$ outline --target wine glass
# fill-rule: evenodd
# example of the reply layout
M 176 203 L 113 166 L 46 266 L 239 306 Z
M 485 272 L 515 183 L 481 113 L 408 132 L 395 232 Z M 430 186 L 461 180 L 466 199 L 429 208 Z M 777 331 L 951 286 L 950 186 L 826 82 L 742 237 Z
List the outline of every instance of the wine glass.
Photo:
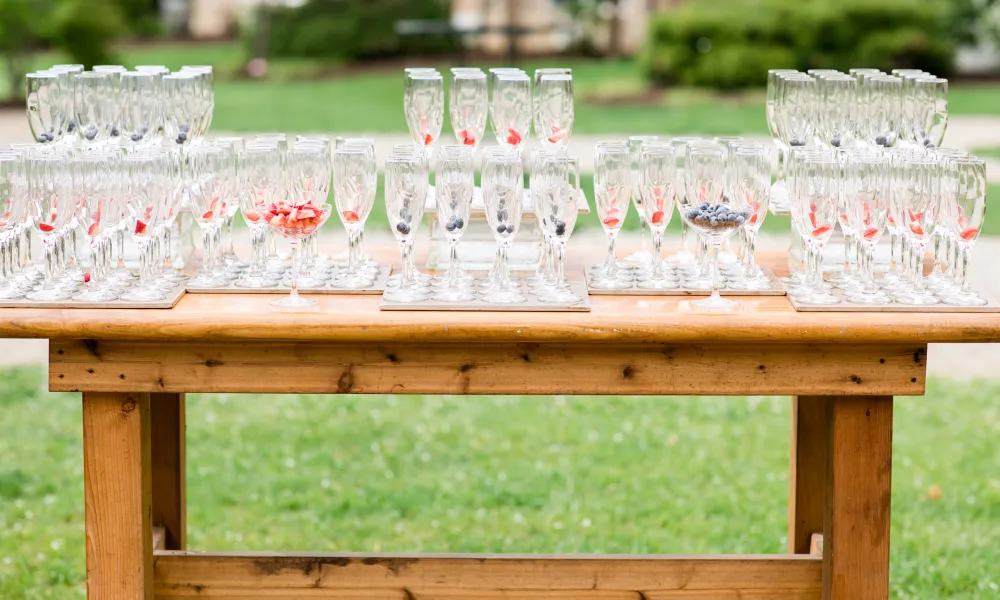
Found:
M 74 118 L 85 147 L 98 147 L 110 138 L 111 129 L 119 113 L 112 74 L 108 73 L 86 71 L 74 75 Z
M 853 141 L 856 118 L 857 96 L 858 84 L 857 79 L 846 75 L 831 76 L 817 79 L 820 107 L 819 115 L 821 119 L 817 125 L 817 136 L 824 146 L 832 148 L 850 147 Z
M 229 286 L 229 280 L 218 275 L 214 270 L 216 263 L 216 234 L 222 220 L 223 202 L 229 192 L 227 188 L 233 181 L 232 172 L 234 168 L 231 149 L 212 145 L 192 147 L 188 152 L 189 166 L 189 189 L 192 213 L 203 235 L 203 254 L 201 267 L 195 277 L 188 282 L 191 287 L 219 288 Z
M 822 248 L 828 241 L 838 221 L 840 167 L 834 157 L 825 153 L 808 154 L 795 165 L 792 199 L 792 219 L 808 250 L 807 254 L 809 258 L 805 280 L 801 285 L 789 291 L 802 304 L 836 304 L 841 300 L 826 290 L 822 278 Z
M 495 136 L 498 143 L 502 146 L 518 149 L 522 148 L 531 125 L 532 115 L 531 90 L 531 80 L 525 73 L 506 73 L 495 76 L 493 95 L 493 107 L 492 122 Z
M 126 185 L 127 223 L 131 236 L 139 251 L 140 263 L 140 281 L 120 298 L 126 301 L 152 301 L 165 299 L 165 295 L 154 283 L 152 275 L 151 252 L 152 245 L 155 241 L 154 233 L 161 224 L 163 211 L 170 200 L 171 191 L 170 170 L 170 157 L 168 153 L 155 149 L 145 151 L 138 151 L 122 157 Z
M 34 138 L 40 145 L 59 141 L 62 137 L 65 126 L 65 115 L 61 112 L 60 97 L 61 91 L 59 73 L 49 72 L 26 74 L 26 107 L 29 127 Z
M 20 230 L 28 214 L 28 186 L 26 166 L 26 160 L 22 152 L 14 152 L 0 151 L 0 264 L 13 266 L 17 265 L 16 254 L 11 255 L 15 245 L 20 241 Z M 24 291 L 12 281 L 12 273 L 8 273 L 8 268 L 0 269 L 0 299 L 16 299 L 24 296 Z
M 478 148 L 482 141 L 486 126 L 488 106 L 486 74 L 480 71 L 472 72 L 464 72 L 453 73 L 449 93 L 449 110 L 452 127 L 459 144 L 469 146 L 474 149 Z
M 629 149 L 627 143 L 603 141 L 597 143 L 595 154 L 594 186 L 596 210 L 608 240 L 608 253 L 604 268 L 592 278 L 591 287 L 599 289 L 630 289 L 633 284 L 631 275 L 625 270 L 619 268 L 615 247 L 616 240 L 628 211 L 632 186 Z
M 189 145 L 193 141 L 196 131 L 199 112 L 198 82 L 194 73 L 173 73 L 162 76 L 162 92 L 165 102 L 163 106 L 164 116 L 164 126 L 166 139 L 180 146 Z
M 874 305 L 890 303 L 890 297 L 876 286 L 874 271 L 874 252 L 887 224 L 891 206 L 888 159 L 876 153 L 852 152 L 847 155 L 843 171 L 843 184 L 849 225 L 862 249 L 861 259 L 863 286 L 845 291 L 845 297 L 853 303 Z
M 249 267 L 233 285 L 240 288 L 264 288 L 276 286 L 278 281 L 276 276 L 267 270 L 265 241 L 268 224 L 266 217 L 272 203 L 278 199 L 276 195 L 282 180 L 280 164 L 280 152 L 276 144 L 250 142 L 238 154 L 237 181 L 241 212 L 251 234 L 251 259 Z
M 958 265 L 956 277 L 956 288 L 943 294 L 943 301 L 949 304 L 967 306 L 978 306 L 985 305 L 989 302 L 971 290 L 968 280 L 968 263 L 969 255 L 978 238 L 985 218 L 987 189 L 986 168 L 984 160 L 973 157 L 955 157 L 948 161 L 947 168 L 953 171 L 955 185 L 954 204 L 948 212 L 949 220 L 948 225 L 953 233 L 958 252 Z
M 319 202 L 326 199 L 316 192 L 318 182 L 313 178 L 315 158 L 305 153 L 289 152 L 288 165 L 292 173 L 287 185 L 288 197 L 278 199 L 270 204 L 263 216 L 267 223 L 274 231 L 288 240 L 292 250 L 292 266 L 290 274 L 290 292 L 288 296 L 270 301 L 271 305 L 280 309 L 294 311 L 309 310 L 318 305 L 315 300 L 299 297 L 297 279 L 300 266 L 300 244 L 302 240 L 316 232 L 329 218 L 332 207 L 328 204 Z
M 132 148 L 153 146 L 159 126 L 161 85 L 156 75 L 148 72 L 125 72 L 120 75 L 119 103 L 120 107 L 119 120 L 123 141 Z
M 672 217 L 677 194 L 677 169 L 676 150 L 671 142 L 648 141 L 640 146 L 638 164 L 638 181 L 633 194 L 639 194 L 643 200 L 635 206 L 653 233 L 652 269 L 648 278 L 639 279 L 638 287 L 644 289 L 675 289 L 679 286 L 677 280 L 665 267 L 662 252 L 662 242 L 665 231 Z
M 516 235 L 521 219 L 524 191 L 523 166 L 520 154 L 512 147 L 496 150 L 486 155 L 483 160 L 482 181 L 483 195 L 488 224 L 500 249 L 496 279 L 483 290 L 483 300 L 488 303 L 499 304 L 525 303 L 526 297 L 511 283 L 508 259 L 508 248 Z
M 941 146 L 948 122 L 948 79 L 929 77 L 920 77 L 913 82 L 914 92 L 914 133 L 917 143 L 927 148 L 937 148 Z
M 437 140 L 440 135 L 443 124 L 444 101 L 443 90 L 443 79 L 440 73 L 421 72 L 408 74 L 406 80 L 406 88 L 404 94 L 404 111 L 411 138 L 416 144 L 426 147 L 430 146 Z
M 637 135 L 628 137 L 630 161 L 631 183 L 631 199 L 640 220 L 640 249 L 624 259 L 626 263 L 632 263 L 638 265 L 648 265 L 653 261 L 648 249 L 648 225 L 645 212 L 642 207 L 643 197 L 640 188 L 642 150 L 645 144 L 659 141 L 659 136 L 651 135 Z M 676 172 L 676 164 L 673 171 Z
M 332 173 L 329 147 L 320 142 L 310 142 L 298 141 L 288 150 L 287 165 L 289 186 L 297 186 L 302 190 L 301 195 L 307 201 L 317 206 L 327 204 Z M 300 274 L 297 280 L 299 288 L 323 288 L 331 277 L 327 269 L 317 269 L 314 247 L 319 233 L 318 228 L 313 234 L 305 238 L 301 246 Z
M 902 158 L 900 204 L 902 221 L 901 225 L 905 238 L 911 243 L 911 260 L 910 289 L 897 292 L 896 301 L 904 304 L 921 305 L 930 305 L 940 303 L 939 299 L 925 287 L 923 268 L 925 249 L 934 232 L 938 219 L 940 204 L 941 165 L 938 157 L 913 155 Z
M 862 110 L 861 126 L 863 134 L 863 141 L 867 144 L 885 148 L 892 147 L 896 141 L 900 130 L 902 111 L 902 80 L 897 77 L 877 75 L 864 75 L 859 90 L 860 106 Z
M 470 210 L 475 186 L 474 179 L 473 150 L 468 145 L 442 147 L 438 156 L 435 180 L 437 220 L 444 229 L 444 234 L 450 245 L 449 269 L 438 290 L 434 295 L 434 299 L 447 302 L 465 302 L 474 300 L 474 295 L 467 285 L 460 268 L 458 254 L 458 245 L 470 222 Z
M 385 299 L 392 302 L 407 303 L 419 302 L 428 299 L 428 290 L 414 276 L 409 266 L 411 262 L 408 257 L 412 253 L 414 236 L 422 220 L 428 187 L 427 172 L 420 156 L 397 156 L 389 157 L 385 166 L 385 191 L 384 195 L 388 219 L 401 251 L 403 270 L 398 285 L 387 288 L 384 294 Z
M 374 276 L 364 268 L 357 248 L 367 219 L 370 213 L 376 192 L 376 163 L 374 154 L 368 146 L 346 145 L 335 149 L 333 162 L 334 178 L 334 198 L 338 214 L 348 234 L 350 252 L 348 269 L 330 283 L 333 287 L 347 289 L 360 289 L 370 287 L 374 284 Z
M 78 198 L 81 213 L 80 218 L 91 252 L 92 261 L 89 281 L 85 290 L 72 298 L 77 301 L 92 302 L 110 301 L 119 298 L 113 287 L 106 285 L 105 277 L 107 268 L 100 247 L 106 233 L 117 226 L 122 209 L 121 172 L 118 162 L 120 155 L 116 153 L 86 153 L 72 157 L 69 164 L 73 192 Z
M 742 227 L 749 216 L 748 212 L 735 210 L 725 192 L 726 176 L 726 150 L 718 144 L 701 144 L 688 147 L 684 174 L 685 192 L 682 202 L 682 216 L 690 226 L 704 235 L 713 249 L 713 283 L 711 296 L 692 302 L 692 306 L 709 311 L 732 311 L 739 307 L 740 303 L 720 296 L 720 276 L 719 254 L 723 241 Z
M 540 78 L 537 70 L 534 91 L 534 125 L 536 134 L 542 145 L 567 147 L 574 123 L 574 104 L 572 75 L 568 73 L 543 73 Z
M 684 163 L 688 144 L 703 143 L 705 139 L 698 137 L 682 136 L 671 139 L 674 146 L 676 162 L 676 171 L 677 183 L 675 187 L 675 193 L 678 197 L 685 193 L 685 187 L 683 183 Z M 693 265 L 696 256 L 690 251 L 688 239 L 688 224 L 681 217 L 680 226 L 680 235 L 681 247 L 679 251 L 668 258 L 668 263 L 679 266 L 688 267 Z M 679 211 L 682 203 L 676 202 Z
M 561 155 L 543 157 L 531 176 L 539 180 L 533 190 L 538 190 L 539 195 L 536 201 L 536 211 L 540 218 L 540 222 L 555 251 L 555 285 L 543 287 L 538 293 L 538 301 L 549 303 L 572 304 L 583 299 L 571 290 L 565 274 L 565 247 L 574 229 L 578 213 L 577 200 L 580 192 L 579 165 L 577 160 Z
M 501 75 L 508 74 L 526 74 L 526 72 L 520 68 L 504 67 L 495 67 L 488 70 L 488 90 L 487 90 L 489 106 L 489 116 L 492 122 L 494 118 L 495 110 L 494 102 L 495 96 L 494 91 L 496 87 L 496 78 Z M 493 131 L 497 130 L 495 122 L 493 124 Z
M 746 262 L 743 272 L 730 279 L 728 286 L 732 289 L 757 290 L 770 289 L 771 284 L 767 277 L 762 274 L 755 261 L 755 244 L 757 235 L 768 212 L 770 189 L 770 159 L 762 146 L 745 145 L 734 148 L 730 153 L 727 164 L 728 193 L 733 209 L 739 213 L 747 215 L 742 225 L 742 231 L 744 235 Z
M 186 65 L 181 67 L 180 73 L 194 73 L 198 86 L 198 99 L 199 103 L 198 128 L 196 135 L 200 137 L 205 135 L 210 127 L 214 110 L 214 68 L 209 65 Z
M 27 155 L 28 194 L 33 220 L 43 245 L 45 256 L 45 274 L 43 287 L 27 295 L 28 299 L 40 301 L 59 301 L 69 299 L 71 295 L 67 290 L 60 288 L 56 279 L 57 262 L 56 254 L 61 235 L 74 216 L 76 208 L 70 196 L 70 186 L 67 156 L 60 154 L 34 153 Z

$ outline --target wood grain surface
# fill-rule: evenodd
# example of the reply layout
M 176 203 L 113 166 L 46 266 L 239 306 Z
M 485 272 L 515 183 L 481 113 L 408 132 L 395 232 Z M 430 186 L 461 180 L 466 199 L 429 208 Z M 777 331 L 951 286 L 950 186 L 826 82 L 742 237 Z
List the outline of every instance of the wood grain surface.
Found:
M 789 552 L 797 554 L 811 554 L 811 540 L 814 535 L 823 531 L 828 445 L 827 407 L 826 398 L 817 396 L 797 396 L 792 398 L 792 414 L 790 456 L 789 530 L 788 534 Z
M 488 555 L 429 555 L 195 553 L 157 552 L 154 571 L 157 600 L 180 598 L 376 598 L 448 600 L 519 599 L 669 600 L 684 599 L 820 600 L 821 558 L 814 556 L 757 555 L 749 556 L 600 556 Z
M 359 393 L 530 394 L 706 394 L 729 395 L 756 394 L 922 394 L 924 390 L 926 347 L 909 345 L 787 345 L 572 344 L 439 343 L 347 344 L 272 342 L 189 342 L 152 343 L 115 340 L 53 340 L 50 344 L 49 386 L 54 391 L 129 389 L 154 392 Z

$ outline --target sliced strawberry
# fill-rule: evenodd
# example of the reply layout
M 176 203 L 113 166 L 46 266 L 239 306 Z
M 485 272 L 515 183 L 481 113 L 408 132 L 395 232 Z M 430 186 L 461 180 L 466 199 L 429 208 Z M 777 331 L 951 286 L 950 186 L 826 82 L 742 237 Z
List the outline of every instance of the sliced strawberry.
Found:
M 316 211 L 310 208 L 300 208 L 298 211 L 298 218 L 303 219 L 311 219 L 316 217 Z
M 285 225 L 285 216 L 281 214 L 277 214 L 269 220 L 269 224 L 275 227 L 280 227 Z
M 609 227 L 614 227 L 620 223 L 620 219 L 610 216 L 603 219 L 603 224 Z
M 868 227 L 863 233 L 863 237 L 866 239 L 873 239 L 880 231 L 877 227 Z
M 423 141 L 424 145 L 430 145 L 432 144 L 434 140 L 432 136 L 429 133 L 424 135 Z
M 865 225 L 869 225 L 871 221 L 870 206 L 868 202 L 864 202 L 863 205 L 864 218 L 863 221 Z
M 508 131 L 508 135 L 507 140 L 508 144 L 513 145 L 517 145 L 521 143 L 522 139 L 521 135 L 515 130 L 511 128 Z
M 962 228 L 966 228 L 968 223 L 967 219 L 963 216 L 959 216 L 958 221 L 959 226 Z
M 5 220 L 0 220 L 0 228 L 5 227 L 7 227 L 7 221 Z
M 664 212 L 662 211 L 657 211 L 653 213 L 651 219 L 651 223 L 657 225 L 663 224 Z
M 812 232 L 812 236 L 816 237 L 820 236 L 830 231 L 833 228 L 829 225 L 824 225 L 814 229 Z
M 45 223 L 40 223 L 38 226 L 40 231 L 45 232 L 51 232 L 55 229 L 52 225 Z
M 979 228 L 967 228 L 960 232 L 959 236 L 962 240 L 966 241 L 970 241 L 976 238 L 979 232 Z
M 817 220 L 816 215 L 814 211 L 813 211 L 809 213 L 810 222 L 814 229 L 815 228 L 817 227 Z
M 137 235 L 141 235 L 145 233 L 147 228 L 147 224 L 140 220 L 137 220 L 134 232 Z
M 244 211 L 244 215 L 246 219 L 252 222 L 256 222 L 260 220 L 261 216 L 257 211 Z
M 889 225 L 894 226 L 895 226 L 895 221 L 894 219 L 891 215 L 887 217 L 888 223 Z
M 342 215 L 345 221 L 349 223 L 354 223 L 359 221 L 359 215 L 354 211 L 343 211 Z
M 469 146 L 475 146 L 476 142 L 475 138 L 471 136 L 470 136 L 463 139 L 463 144 Z
M 758 215 L 759 214 L 756 213 L 752 214 L 749 220 L 749 224 L 754 225 L 757 223 L 758 219 Z
M 546 138 L 549 143 L 557 143 L 567 137 L 567 132 L 557 127 L 554 127 L 554 133 L 550 137 Z
M 921 224 L 915 221 L 912 221 L 909 226 L 913 234 L 918 235 L 924 235 L 925 232 Z
M 610 207 L 607 213 L 609 215 L 616 215 L 619 213 L 619 209 L 615 207 Z
M 84 282 L 85 283 L 90 283 L 91 279 L 91 275 L 89 272 L 85 272 L 83 276 Z
M 100 230 L 99 223 L 94 222 L 88 227 L 87 236 L 94 237 L 98 235 Z
M 810 202 L 810 211 L 814 213 L 815 212 L 817 211 L 817 206 L 815 202 Z
M 208 220 L 206 219 L 210 219 L 214 218 L 214 214 L 213 210 L 208 210 L 202 214 L 202 218 Z

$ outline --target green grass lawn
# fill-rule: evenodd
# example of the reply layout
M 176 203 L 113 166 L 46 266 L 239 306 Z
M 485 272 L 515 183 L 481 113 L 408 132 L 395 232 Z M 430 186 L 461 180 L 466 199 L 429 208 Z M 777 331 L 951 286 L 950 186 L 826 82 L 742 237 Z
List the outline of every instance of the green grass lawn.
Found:
M 190 395 L 188 402 L 188 481 L 190 546 L 195 549 L 250 550 L 650 553 L 781 553 L 786 547 L 789 403 L 787 398 L 495 397 Z M 1000 383 L 962 384 L 931 380 L 926 398 L 900 398 L 895 411 L 891 574 L 894 598 L 997 598 L 1000 577 L 1000 475 L 995 464 L 1000 431 Z M 0 375 L 0 598 L 13 599 L 84 597 L 84 526 L 79 395 L 43 393 L 44 375 L 41 369 L 16 369 Z M 927 490 L 936 485 L 944 492 L 940 499 L 930 500 Z
M 406 132 L 402 112 L 402 74 L 399 69 L 353 69 L 349 75 L 325 76 L 331 66 L 311 60 L 271 61 L 269 80 L 257 81 L 234 79 L 244 60 L 243 50 L 237 42 L 197 44 L 163 44 L 123 47 L 118 52 L 122 64 L 162 64 L 174 69 L 186 64 L 214 64 L 219 70 L 213 128 L 238 132 L 263 131 Z M 575 132 L 586 134 L 615 134 L 620 136 L 645 133 L 666 134 L 766 134 L 762 90 L 721 95 L 706 91 L 681 89 L 650 93 L 639 63 L 631 60 L 604 61 L 573 58 L 523 61 L 517 65 L 531 72 L 535 67 L 557 65 L 572 67 L 577 98 Z M 1000 84 L 954 84 L 950 91 L 950 114 L 1000 114 Z M 65 56 L 44 52 L 31 61 L 34 69 L 68 60 Z M 452 64 L 429 64 L 446 71 Z M 419 58 L 409 64 L 425 65 Z M 484 68 L 501 64 L 481 63 Z

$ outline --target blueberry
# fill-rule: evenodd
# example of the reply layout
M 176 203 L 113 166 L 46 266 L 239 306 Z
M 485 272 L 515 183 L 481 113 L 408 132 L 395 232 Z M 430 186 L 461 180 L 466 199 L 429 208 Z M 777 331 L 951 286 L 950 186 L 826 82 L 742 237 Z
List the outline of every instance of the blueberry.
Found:
M 831 146 L 839 148 L 841 144 L 841 140 L 840 140 L 839 136 L 835 136 L 831 141 Z
M 924 146 L 929 148 L 934 147 L 934 145 L 930 139 L 931 138 L 926 138 L 922 141 Z
M 500 197 L 498 207 L 502 209 L 505 208 L 505 199 Z
M 796 138 L 792 138 L 794 139 L 790 140 L 789 145 L 793 147 L 803 147 L 806 145 L 804 141 Z
M 411 230 L 410 226 L 404 221 L 397 222 L 396 230 L 404 235 L 408 234 Z
M 110 133 L 111 137 L 117 137 L 121 134 L 117 126 L 113 126 Z
M 566 224 L 563 220 L 556 218 L 555 217 L 554 222 L 554 223 L 557 228 L 566 228 Z
M 178 144 L 182 144 L 187 141 L 187 134 L 183 131 L 178 134 L 178 135 L 176 139 L 176 143 Z
M 716 217 L 712 216 L 709 220 L 710 224 L 714 227 L 718 225 L 718 221 Z
M 496 228 L 497 233 L 498 233 L 502 234 L 506 232 L 506 225 L 504 224 L 499 224 Z
M 454 221 L 448 221 L 450 222 L 446 223 L 445 227 L 447 231 L 451 232 L 455 230 L 455 225 Z
M 84 133 L 84 137 L 89 141 L 94 140 L 98 134 L 98 130 L 96 126 L 92 125 L 87 127 Z
M 506 210 L 502 209 L 497 211 L 497 217 L 498 221 L 506 221 L 508 217 L 508 214 Z
M 702 202 L 698 207 L 698 208 L 703 209 L 708 209 L 710 206 L 711 205 L 707 202 Z
M 74 120 L 69 120 L 67 124 L 67 132 L 72 132 L 76 129 L 76 124 Z
M 131 134 L 130 138 L 133 142 L 137 142 L 141 141 L 143 136 L 138 132 L 133 132 L 135 133 Z
M 511 224 L 507 224 L 506 228 L 506 232 L 509 234 L 513 234 L 514 230 L 514 226 Z
M 558 236 L 562 236 L 565 234 L 566 230 L 565 225 L 559 226 L 561 225 L 557 225 L 555 229 L 555 234 Z
M 179 131 L 185 134 L 187 134 L 189 130 L 189 125 L 187 124 L 180 124 L 179 127 Z
M 737 224 L 743 226 L 746 221 L 746 220 L 742 215 L 738 215 L 740 216 L 737 216 L 736 221 Z
M 458 229 L 463 229 L 464 227 L 464 220 L 458 217 L 454 217 L 455 228 Z
M 47 142 L 52 141 L 52 137 L 50 134 L 42 132 L 39 136 L 39 141 L 43 143 Z
M 886 147 L 888 146 L 888 142 L 886 136 L 882 135 L 880 135 L 876 137 L 876 144 L 882 146 Z

